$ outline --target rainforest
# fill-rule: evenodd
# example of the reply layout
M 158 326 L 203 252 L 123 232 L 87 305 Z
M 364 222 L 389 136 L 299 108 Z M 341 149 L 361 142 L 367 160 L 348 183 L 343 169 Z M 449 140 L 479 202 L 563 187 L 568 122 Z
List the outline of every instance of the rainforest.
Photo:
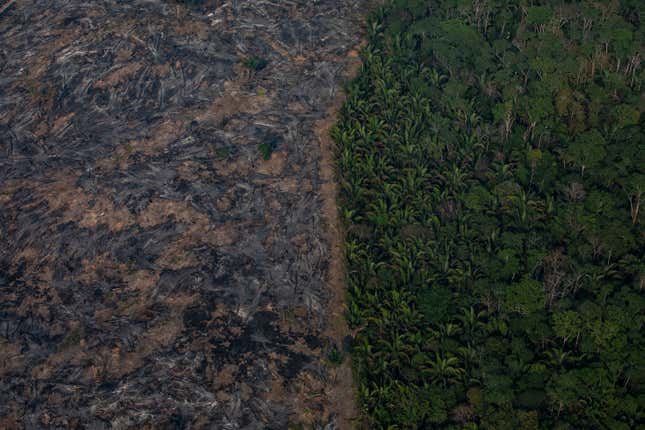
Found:
M 645 279 L 643 213 L 645 152 L 643 122 L 643 32 L 640 24 L 645 5 L 637 0 L 587 1 L 537 0 L 391 0 L 370 14 L 360 75 L 346 86 L 347 98 L 332 133 L 335 142 L 341 216 L 345 237 L 349 324 L 355 335 L 352 354 L 360 407 L 367 429 L 637 429 L 645 425 L 644 298 Z

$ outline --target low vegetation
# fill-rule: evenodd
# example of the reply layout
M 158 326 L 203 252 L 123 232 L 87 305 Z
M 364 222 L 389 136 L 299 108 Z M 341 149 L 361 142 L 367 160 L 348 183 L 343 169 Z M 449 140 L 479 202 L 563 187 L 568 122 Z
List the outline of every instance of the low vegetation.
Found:
M 255 56 L 250 56 L 252 57 L 245 58 L 243 62 L 243 64 L 245 67 L 254 71 L 259 71 L 265 68 L 268 64 L 268 60 L 265 59 L 261 57 Z
M 520 1 L 397 0 L 389 3 L 371 16 L 360 76 L 347 87 L 348 96 L 333 134 L 338 146 L 337 163 L 341 184 L 339 199 L 345 225 L 349 299 L 348 321 L 357 331 L 353 352 L 360 401 L 368 428 L 409 429 L 631 429 L 644 425 L 645 386 L 643 329 L 645 276 L 643 224 L 644 158 L 642 106 L 642 2 L 626 0 L 601 2 L 548 0 Z

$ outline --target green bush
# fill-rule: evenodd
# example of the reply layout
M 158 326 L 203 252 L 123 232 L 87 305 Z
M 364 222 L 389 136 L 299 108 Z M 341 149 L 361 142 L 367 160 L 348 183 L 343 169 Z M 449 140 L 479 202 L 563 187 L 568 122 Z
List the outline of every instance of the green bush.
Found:
M 268 60 L 265 59 L 260 57 L 254 56 L 247 58 L 243 60 L 243 65 L 248 68 L 254 71 L 259 71 L 265 68 L 268 64 Z

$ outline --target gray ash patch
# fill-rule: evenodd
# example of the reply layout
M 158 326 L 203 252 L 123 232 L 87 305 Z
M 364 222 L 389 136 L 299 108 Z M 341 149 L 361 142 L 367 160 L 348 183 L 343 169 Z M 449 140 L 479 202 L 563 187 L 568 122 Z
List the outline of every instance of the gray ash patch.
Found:
M 326 283 L 330 254 L 323 226 L 320 168 L 321 151 L 313 128 L 332 106 L 351 62 L 348 54 L 359 41 L 358 25 L 364 4 L 358 0 L 270 2 L 252 0 L 243 2 L 201 1 L 189 6 L 171 1 L 50 1 L 16 2 L 0 16 L 0 428 L 23 429 L 247 429 L 286 428 L 290 423 L 335 429 L 337 418 L 320 347 L 327 344 L 329 293 Z M 243 64 L 255 56 L 267 62 L 255 71 Z

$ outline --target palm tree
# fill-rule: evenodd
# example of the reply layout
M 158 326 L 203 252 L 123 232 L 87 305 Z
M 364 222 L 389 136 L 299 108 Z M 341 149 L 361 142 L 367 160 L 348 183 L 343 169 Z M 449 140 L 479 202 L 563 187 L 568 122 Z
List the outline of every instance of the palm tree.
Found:
M 434 86 L 439 87 L 448 80 L 448 76 L 441 74 L 437 69 L 433 68 L 432 69 L 426 68 L 423 72 L 424 77 Z
M 472 338 L 474 335 L 477 329 L 483 326 L 481 320 L 485 317 L 486 313 L 485 311 L 476 312 L 472 306 L 468 308 L 462 308 L 462 315 L 458 316 L 457 319 L 462 322 L 462 325 L 467 335 Z
M 428 375 L 433 381 L 439 380 L 444 387 L 450 382 L 454 382 L 456 377 L 464 373 L 464 369 L 459 366 L 459 358 L 452 356 L 443 356 L 439 353 L 435 353 L 435 359 L 428 362 L 429 367 L 423 370 L 422 371 Z
M 457 334 L 461 331 L 460 327 L 456 324 L 450 323 L 444 323 L 446 324 L 442 324 L 439 326 L 439 330 L 441 337 L 442 342 L 444 339 L 449 338 L 456 335 Z
M 556 368 L 560 368 L 566 363 L 567 359 L 570 354 L 571 353 L 558 348 L 554 348 L 556 349 L 546 351 L 545 354 L 547 356 L 549 364 L 556 367 Z
M 477 350 L 476 350 L 469 341 L 466 346 L 458 348 L 458 353 L 461 357 L 465 366 L 467 370 L 471 368 L 479 359 Z

